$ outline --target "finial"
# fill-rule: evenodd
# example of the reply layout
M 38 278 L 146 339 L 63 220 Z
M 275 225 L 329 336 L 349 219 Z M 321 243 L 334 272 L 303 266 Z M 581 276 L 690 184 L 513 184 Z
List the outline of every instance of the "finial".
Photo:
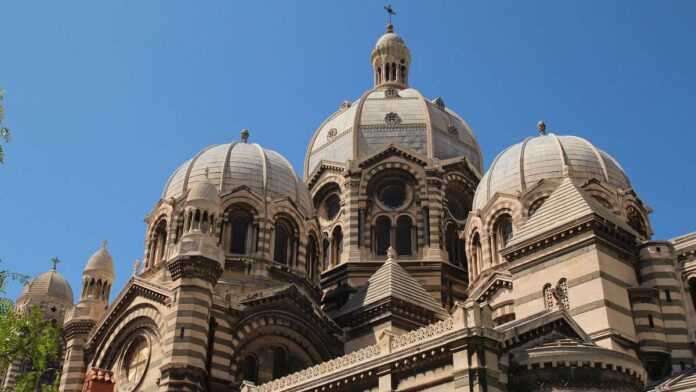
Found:
M 543 122 L 545 121 L 539 121 L 537 125 L 537 129 L 540 135 L 545 135 L 546 133 L 546 124 Z
M 398 254 L 395 249 L 391 246 L 387 249 L 387 261 L 393 261 L 397 259 L 398 258 Z
M 248 143 L 249 135 L 250 135 L 249 130 L 245 128 L 241 130 L 240 135 L 241 139 L 243 143 Z
M 392 16 L 397 14 L 396 13 L 390 3 L 389 5 L 384 6 L 384 8 L 388 14 L 388 19 L 387 32 L 389 33 L 393 33 Z
M 136 259 L 133 264 L 133 276 L 139 275 L 138 274 L 138 273 L 140 269 L 141 265 L 141 261 L 137 259 Z
M 108 244 L 108 241 L 107 240 L 103 240 L 101 245 L 102 249 L 106 249 Z
M 54 257 L 51 258 L 52 266 L 52 271 L 56 271 L 57 269 L 57 264 L 59 264 L 61 262 L 59 258 L 54 256 Z

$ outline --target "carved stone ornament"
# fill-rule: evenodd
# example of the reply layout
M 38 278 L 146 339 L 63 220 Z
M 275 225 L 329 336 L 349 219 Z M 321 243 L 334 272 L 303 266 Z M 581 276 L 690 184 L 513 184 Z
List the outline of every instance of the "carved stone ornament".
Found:
M 331 140 L 335 138 L 337 136 L 338 132 L 336 128 L 332 128 L 328 131 L 327 136 L 327 140 Z
M 393 88 L 389 88 L 384 91 L 385 98 L 394 98 L 399 97 L 399 94 L 397 89 Z
M 393 112 L 390 112 L 385 115 L 385 119 L 384 120 L 386 125 L 391 127 L 400 125 L 401 123 L 401 119 L 397 113 Z

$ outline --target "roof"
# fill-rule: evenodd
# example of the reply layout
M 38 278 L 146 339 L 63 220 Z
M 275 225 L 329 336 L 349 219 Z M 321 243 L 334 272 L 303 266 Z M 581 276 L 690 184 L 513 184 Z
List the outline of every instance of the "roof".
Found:
M 650 386 L 645 390 L 650 392 L 667 391 L 694 391 L 696 388 L 696 368 L 692 368 L 677 374 L 673 375 Z
M 56 270 L 53 269 L 38 276 L 25 285 L 18 299 L 17 303 L 25 303 L 31 300 L 43 300 L 54 301 L 66 305 L 73 305 L 73 291 L 66 279 Z
M 432 312 L 442 320 L 449 316 L 446 310 L 427 292 L 423 286 L 392 258 L 390 257 L 369 279 L 366 285 L 362 286 L 356 293 L 351 296 L 347 302 L 339 311 L 337 316 L 346 314 L 369 306 L 390 298 L 394 298 Z
M 606 184 L 625 190 L 631 188 L 630 182 L 624 171 L 615 159 L 586 140 L 575 136 L 561 136 L 550 133 L 528 138 L 504 150 L 495 159 L 479 184 L 474 198 L 473 209 L 481 209 L 497 193 L 517 194 L 522 193 L 542 180 L 563 178 L 567 173 L 572 179 L 597 179 Z
M 113 280 L 114 276 L 114 269 L 112 256 L 111 256 L 106 247 L 106 242 L 104 242 L 100 248 L 89 258 L 87 263 L 83 272 L 84 275 L 88 275 L 92 273 L 95 273 L 101 277 Z
M 347 104 L 333 114 L 319 126 L 309 144 L 305 161 L 305 180 L 309 177 L 322 161 L 345 163 L 349 160 L 359 161 L 379 151 L 392 144 L 426 157 L 444 160 L 464 156 L 471 165 L 473 171 L 479 175 L 483 172 L 483 161 L 479 145 L 471 128 L 458 114 L 445 106 L 442 99 L 431 101 L 422 96 L 418 90 L 411 88 L 400 89 L 399 88 L 370 90 L 347 108 Z
M 193 188 L 196 197 L 210 197 L 210 185 L 221 194 L 231 191 L 241 186 L 246 186 L 264 200 L 268 197 L 272 200 L 288 197 L 296 203 L 302 212 L 307 215 L 311 214 L 311 201 L 306 187 L 296 175 L 291 165 L 285 157 L 272 150 L 264 149 L 260 145 L 241 142 L 223 144 L 210 146 L 204 149 L 178 167 L 172 174 L 166 184 L 162 195 L 162 199 L 179 198 Z
M 515 232 L 508 246 L 514 246 L 548 231 L 554 228 L 560 227 L 592 214 L 596 214 L 608 220 L 632 234 L 639 236 L 631 227 L 609 210 L 591 197 L 586 196 L 583 191 L 577 187 L 571 178 L 566 176 L 532 217 Z

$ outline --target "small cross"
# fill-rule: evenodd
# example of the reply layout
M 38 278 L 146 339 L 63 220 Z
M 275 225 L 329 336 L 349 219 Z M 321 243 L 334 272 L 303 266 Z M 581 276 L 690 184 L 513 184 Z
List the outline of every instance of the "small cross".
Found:
M 107 240 L 103 240 L 102 243 L 102 248 L 106 249 L 108 242 Z
M 52 265 L 53 264 L 52 269 L 54 272 L 57 268 L 57 264 L 59 264 L 61 262 L 60 259 L 54 256 L 54 257 L 51 258 Z
M 388 17 L 389 23 L 391 26 L 392 22 L 392 15 L 396 15 L 396 13 L 390 3 L 389 5 L 384 6 L 384 8 L 387 12 L 389 16 Z

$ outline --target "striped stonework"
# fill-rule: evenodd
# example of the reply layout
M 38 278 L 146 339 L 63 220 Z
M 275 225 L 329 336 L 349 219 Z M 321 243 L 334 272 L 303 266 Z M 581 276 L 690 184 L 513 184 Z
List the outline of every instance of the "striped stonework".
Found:
M 639 268 L 641 277 L 641 286 L 655 289 L 656 299 L 661 314 L 652 316 L 659 322 L 652 321 L 654 325 L 652 329 L 648 324 L 646 333 L 664 334 L 672 360 L 672 367 L 674 372 L 680 371 L 684 368 L 693 366 L 693 355 L 689 338 L 685 304 L 681 289 L 681 283 L 676 271 L 676 260 L 671 243 L 654 241 L 646 243 L 641 247 L 640 252 Z M 647 313 L 642 316 L 647 318 Z
M 71 320 L 63 327 L 64 338 L 66 342 L 66 352 L 61 374 L 59 390 L 65 392 L 78 392 L 82 391 L 85 379 L 86 363 L 85 352 L 84 352 L 87 335 L 95 325 L 94 321 L 90 320 L 81 320 Z
M 161 379 L 158 391 L 198 391 L 206 389 L 208 373 L 208 352 L 212 302 L 214 286 L 223 271 L 218 262 L 204 257 L 184 256 L 170 261 L 168 265 L 174 284 L 173 290 L 176 294 L 176 298 L 171 307 L 171 312 L 165 317 L 166 325 L 162 343 L 164 360 L 161 369 Z

